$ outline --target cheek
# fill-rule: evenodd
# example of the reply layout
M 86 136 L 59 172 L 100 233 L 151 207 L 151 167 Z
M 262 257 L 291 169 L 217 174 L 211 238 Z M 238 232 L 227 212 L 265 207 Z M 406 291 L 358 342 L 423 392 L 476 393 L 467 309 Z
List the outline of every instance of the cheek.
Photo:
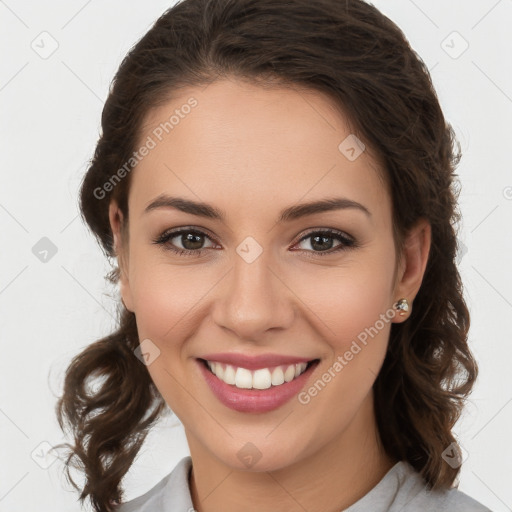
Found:
M 140 340 L 150 339 L 158 349 L 158 356 L 147 368 L 152 380 L 173 412 L 180 417 L 187 417 L 194 412 L 195 402 L 191 400 L 184 384 L 187 380 L 190 361 L 187 361 L 186 342 L 197 328 L 198 321 L 197 317 L 199 309 L 212 284 L 206 277 L 207 273 L 195 271 L 193 266 L 173 265 L 164 263 L 153 255 L 141 250 L 135 250 L 131 256 L 132 270 L 130 282 L 137 322 L 137 328 Z
M 330 273 L 329 279 L 316 280 L 316 287 L 308 280 L 309 295 L 313 300 L 311 309 L 318 313 L 319 319 L 316 324 L 320 335 L 329 347 L 328 354 L 322 367 L 310 387 L 305 389 L 299 397 L 299 402 L 308 410 L 322 411 L 340 420 L 328 428 L 335 432 L 341 422 L 355 414 L 372 387 L 386 354 L 393 311 L 393 291 L 394 251 L 392 246 L 386 246 L 380 251 L 374 251 L 371 257 L 354 259 L 344 267 Z
M 173 345 L 170 341 L 184 338 L 190 330 L 198 309 L 217 280 L 206 268 L 199 271 L 197 266 L 166 263 L 163 258 L 142 249 L 135 249 L 131 258 L 131 268 L 130 285 L 140 339 L 147 337 L 155 341 L 158 345 L 170 350 Z
M 304 394 L 301 403 L 306 404 L 312 401 L 321 409 L 336 411 L 339 418 L 344 417 L 343 411 L 356 409 L 370 390 L 386 355 L 388 340 L 394 314 L 392 288 L 394 264 L 393 249 L 376 252 L 371 257 L 354 259 L 345 266 L 330 270 L 328 278 L 302 279 L 297 295 L 308 298 L 305 302 L 314 315 L 310 315 L 319 339 L 323 340 L 325 359 L 317 377 L 320 381 Z
M 376 331 L 384 331 L 379 339 L 387 339 L 386 334 L 392 315 L 390 295 L 390 280 L 383 280 L 378 276 L 364 283 L 353 273 L 350 279 L 345 280 L 342 288 L 335 299 L 331 301 L 330 305 L 325 304 L 329 315 L 329 324 L 334 335 L 333 347 L 339 352 L 347 350 L 354 340 L 360 340 L 363 344 L 366 339 L 365 333 L 372 332 L 373 336 L 378 336 Z
M 383 330 L 381 315 L 387 314 L 386 326 L 392 316 L 393 290 L 394 252 L 383 251 L 369 257 L 355 256 L 338 267 L 322 269 L 322 273 L 301 273 L 300 278 L 294 279 L 294 287 L 299 297 L 304 300 L 310 310 L 318 317 L 317 324 L 333 349 L 337 351 L 345 350 L 346 346 L 362 332 L 378 323 L 379 330 Z

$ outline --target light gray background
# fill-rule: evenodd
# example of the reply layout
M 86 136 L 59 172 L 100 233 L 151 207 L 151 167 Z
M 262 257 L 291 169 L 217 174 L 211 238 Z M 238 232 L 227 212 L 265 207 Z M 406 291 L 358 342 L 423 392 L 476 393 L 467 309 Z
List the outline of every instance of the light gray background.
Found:
M 60 392 L 64 370 L 71 357 L 88 344 L 112 330 L 115 293 L 102 279 L 110 268 L 77 214 L 77 190 L 98 137 L 101 111 L 111 79 L 126 52 L 173 1 L 82 0 L 0 1 L 2 59 L 0 79 L 2 182 L 0 189 L 0 217 L 2 237 L 0 284 L 0 330 L 2 353 L 0 360 L 0 512 L 14 512 L 31 510 L 80 511 L 76 496 L 67 486 L 59 465 L 47 452 L 49 446 L 65 441 L 54 416 L 55 399 Z M 456 434 L 469 455 L 463 465 L 460 488 L 496 511 L 512 511 L 512 450 L 509 434 L 512 423 L 512 396 L 510 319 L 512 315 L 512 275 L 510 270 L 512 203 L 512 175 L 509 153 L 512 142 L 511 118 L 512 110 L 512 0 L 470 0 L 447 1 L 378 0 L 374 4 L 399 25 L 430 69 L 446 117 L 456 130 L 464 155 L 458 169 L 462 183 L 460 203 L 464 219 L 461 231 L 461 269 L 472 314 L 471 345 L 480 366 L 480 377 Z M 169 472 L 188 451 L 181 425 L 175 417 L 168 417 L 157 426 L 125 480 L 128 499 L 145 492 Z M 33 253 L 43 250 L 37 244 L 43 236 L 49 238 L 58 251 L 42 261 Z

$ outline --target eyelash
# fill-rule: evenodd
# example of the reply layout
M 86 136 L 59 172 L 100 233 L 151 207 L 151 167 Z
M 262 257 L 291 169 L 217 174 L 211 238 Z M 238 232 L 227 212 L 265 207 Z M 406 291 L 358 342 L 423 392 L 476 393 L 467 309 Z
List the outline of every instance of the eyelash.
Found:
M 338 240 L 342 243 L 336 247 L 325 251 L 315 251 L 303 249 L 299 249 L 298 251 L 309 253 L 308 257 L 331 255 L 340 251 L 358 247 L 357 242 L 352 238 L 340 231 L 328 228 L 320 230 L 311 231 L 301 238 L 297 243 L 298 244 L 315 235 L 329 235 L 330 238 L 334 238 Z M 174 231 L 170 230 L 163 233 L 153 240 L 153 243 L 162 246 L 164 249 L 169 250 L 180 256 L 193 256 L 197 257 L 201 256 L 206 249 L 190 250 L 177 248 L 171 244 L 168 244 L 169 240 L 183 234 L 188 234 L 192 233 L 198 235 L 203 235 L 215 242 L 206 232 L 192 228 L 181 228 Z

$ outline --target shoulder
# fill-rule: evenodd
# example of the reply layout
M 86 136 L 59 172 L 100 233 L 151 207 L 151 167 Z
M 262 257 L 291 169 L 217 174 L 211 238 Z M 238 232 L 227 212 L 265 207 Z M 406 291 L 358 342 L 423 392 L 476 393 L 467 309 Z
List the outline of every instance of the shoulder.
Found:
M 377 512 L 427 512 L 431 511 L 440 512 L 492 512 L 491 510 L 456 488 L 445 490 L 429 490 L 421 475 L 407 462 L 403 461 L 396 463 L 374 488 L 360 500 L 343 512 L 363 512 L 370 510 Z
M 403 461 L 393 468 L 397 472 L 398 487 L 396 503 L 396 507 L 390 508 L 390 511 L 401 510 L 409 512 L 432 510 L 439 512 L 492 512 L 486 507 L 469 496 L 456 488 L 444 490 L 429 490 L 426 485 L 422 477 L 411 465 Z
M 115 512 L 151 512 L 157 510 L 193 510 L 188 481 L 189 472 L 191 468 L 191 457 L 188 456 L 181 459 L 172 472 L 167 475 L 148 491 L 142 495 L 127 502 L 123 503 L 115 508 Z

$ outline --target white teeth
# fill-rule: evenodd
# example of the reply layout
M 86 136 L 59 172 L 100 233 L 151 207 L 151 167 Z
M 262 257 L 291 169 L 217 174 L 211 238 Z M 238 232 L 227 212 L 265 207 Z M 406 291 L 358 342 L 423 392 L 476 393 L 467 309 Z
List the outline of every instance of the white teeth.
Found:
M 271 380 L 271 384 L 275 386 L 280 385 L 284 383 L 284 373 L 281 367 L 276 367 L 272 373 Z
M 220 363 L 216 363 L 215 369 L 214 373 L 221 379 L 223 378 L 224 374 L 224 370 L 221 364 Z
M 290 382 L 295 376 L 295 367 L 294 365 L 289 365 L 284 373 L 284 379 L 286 382 Z
M 235 385 L 236 381 L 236 373 L 234 367 L 227 365 L 224 371 L 224 374 L 222 380 L 226 383 L 231 385 Z
M 234 367 L 231 365 L 224 365 L 223 363 L 207 361 L 207 364 L 210 369 L 219 379 L 228 384 L 233 385 L 241 389 L 267 389 L 273 386 L 279 386 L 286 382 L 289 382 L 303 373 L 307 367 L 307 363 L 302 363 L 292 364 L 285 366 L 279 366 L 272 368 L 264 368 L 253 371 L 240 367 Z
M 236 372 L 235 381 L 235 386 L 239 388 L 246 389 L 252 389 L 252 375 L 250 371 L 244 368 L 239 367 Z
M 257 389 L 266 389 L 271 387 L 271 374 L 269 369 L 259 369 L 254 372 L 252 386 Z

